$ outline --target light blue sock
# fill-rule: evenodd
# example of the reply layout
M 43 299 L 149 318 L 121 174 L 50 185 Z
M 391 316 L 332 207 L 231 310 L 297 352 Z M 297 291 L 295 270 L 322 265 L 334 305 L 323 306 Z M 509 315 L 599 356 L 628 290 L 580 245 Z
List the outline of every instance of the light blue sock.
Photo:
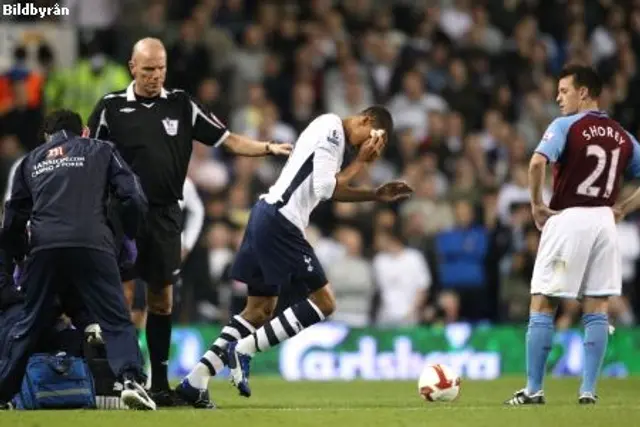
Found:
M 584 340 L 584 359 L 582 383 L 580 389 L 580 394 L 585 393 L 591 393 L 595 395 L 595 389 L 597 378 L 600 372 L 608 342 L 608 319 L 607 314 L 601 313 L 583 314 L 583 323 L 585 331 Z
M 552 314 L 533 312 L 530 315 L 526 339 L 527 365 L 527 393 L 530 395 L 542 390 L 543 379 L 545 372 L 545 367 L 548 355 L 551 349 L 554 332 L 554 318 Z

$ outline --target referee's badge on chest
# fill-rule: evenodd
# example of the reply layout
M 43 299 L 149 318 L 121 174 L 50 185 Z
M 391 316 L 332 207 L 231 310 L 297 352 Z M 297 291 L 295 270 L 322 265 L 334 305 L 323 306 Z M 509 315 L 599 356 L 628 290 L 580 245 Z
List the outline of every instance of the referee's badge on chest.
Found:
M 166 118 L 162 120 L 162 123 L 165 129 L 166 133 L 170 136 L 176 136 L 178 132 L 178 120 L 168 119 L 170 118 Z

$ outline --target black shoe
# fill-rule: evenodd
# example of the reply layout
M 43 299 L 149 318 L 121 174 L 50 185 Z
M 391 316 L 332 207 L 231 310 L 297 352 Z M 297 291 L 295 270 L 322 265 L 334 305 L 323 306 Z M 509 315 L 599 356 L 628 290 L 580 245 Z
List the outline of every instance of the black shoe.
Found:
M 195 408 L 200 409 L 216 409 L 215 404 L 211 400 L 207 389 L 199 389 L 192 386 L 187 379 L 183 379 L 183 381 L 176 387 L 175 392 L 178 396 Z
M 13 405 L 9 402 L 0 402 L 0 410 L 12 410 L 14 409 Z
M 582 393 L 579 398 L 578 403 L 582 405 L 587 405 L 596 404 L 597 402 L 598 396 L 594 395 L 591 393 Z
M 538 405 L 545 404 L 544 391 L 539 391 L 532 395 L 528 395 L 526 389 L 522 389 L 514 393 L 513 397 L 509 399 L 504 402 L 505 405 L 517 406 L 522 405 Z
M 154 401 L 158 407 L 171 407 L 192 406 L 179 396 L 175 391 L 171 390 L 152 390 L 148 393 Z

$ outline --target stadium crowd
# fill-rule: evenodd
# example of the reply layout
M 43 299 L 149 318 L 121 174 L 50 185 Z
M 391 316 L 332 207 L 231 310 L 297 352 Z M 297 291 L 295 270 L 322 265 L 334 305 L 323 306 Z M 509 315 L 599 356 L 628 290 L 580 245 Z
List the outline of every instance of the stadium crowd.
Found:
M 606 81 L 601 100 L 602 108 L 637 136 L 640 129 L 639 96 L 640 1 L 588 0 L 547 1 L 535 0 L 345 0 L 273 1 L 259 0 L 69 0 L 72 23 L 77 26 L 81 57 L 72 69 L 58 69 L 50 46 L 41 43 L 34 59 L 26 48 L 16 48 L 13 66 L 0 76 L 0 185 L 4 185 L 10 164 L 25 151 L 37 145 L 43 113 L 63 106 L 81 112 L 85 121 L 96 103 L 106 92 L 123 89 L 130 81 L 126 65 L 134 41 L 147 36 L 160 37 L 168 48 L 167 87 L 189 90 L 235 132 L 262 140 L 293 142 L 313 117 L 328 111 L 347 117 L 374 103 L 387 105 L 395 121 L 395 133 L 383 159 L 359 180 L 376 184 L 401 176 L 417 190 L 412 199 L 390 208 L 371 204 L 325 203 L 318 208 L 307 232 L 335 288 L 338 307 L 334 319 L 356 325 L 394 326 L 459 321 L 522 322 L 528 317 L 529 284 L 540 234 L 531 221 L 527 183 L 528 160 L 550 121 L 558 115 L 555 75 L 566 62 L 593 63 Z M 174 311 L 177 322 L 222 321 L 242 307 L 246 288 L 226 278 L 253 201 L 274 182 L 284 159 L 232 157 L 221 150 L 195 144 L 189 173 L 205 205 L 206 220 L 198 243 L 184 264 L 178 309 Z M 619 225 L 625 295 L 613 304 L 613 317 L 618 324 L 635 324 L 634 312 L 639 314 L 640 218 L 634 215 Z M 567 302 L 561 311 L 560 326 L 570 326 L 576 318 L 577 306 Z M 285 292 L 293 299 L 300 290 L 290 289 Z

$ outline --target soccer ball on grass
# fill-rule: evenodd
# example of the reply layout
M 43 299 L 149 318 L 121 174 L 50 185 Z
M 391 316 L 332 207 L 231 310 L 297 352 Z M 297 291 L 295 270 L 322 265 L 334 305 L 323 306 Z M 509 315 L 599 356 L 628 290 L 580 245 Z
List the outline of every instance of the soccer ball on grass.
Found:
M 431 402 L 448 402 L 453 401 L 459 397 L 461 379 L 450 367 L 440 364 L 429 364 L 424 367 L 419 379 L 418 386 L 419 393 L 424 400 Z

